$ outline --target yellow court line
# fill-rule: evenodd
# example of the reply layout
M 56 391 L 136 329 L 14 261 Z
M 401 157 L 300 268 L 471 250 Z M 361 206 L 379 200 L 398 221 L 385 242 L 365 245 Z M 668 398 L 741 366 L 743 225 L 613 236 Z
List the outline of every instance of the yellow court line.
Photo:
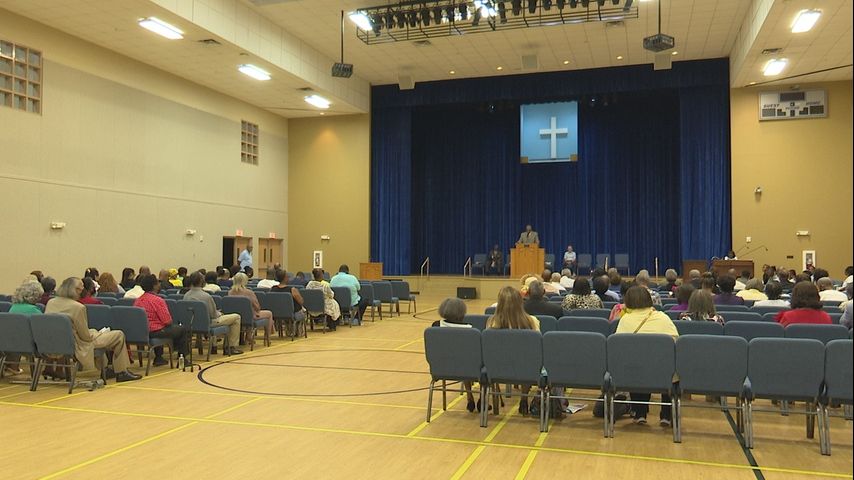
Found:
M 519 450 L 536 450 L 542 452 L 562 453 L 635 460 L 655 461 L 667 463 L 703 466 L 742 470 L 756 470 L 839 478 L 854 478 L 851 474 L 845 474 L 764 466 L 758 467 L 740 464 L 730 464 L 695 460 L 648 456 L 547 447 L 500 443 L 486 443 L 482 441 L 421 436 L 408 436 L 404 434 L 362 431 L 255 422 L 214 419 L 203 419 L 188 417 L 98 410 L 55 406 L 56 405 L 37 405 L 0 401 L 2 405 L 26 407 L 84 413 L 91 413 L 131 417 L 152 418 L 239 426 L 260 427 L 299 431 L 340 434 L 367 437 L 398 439 L 411 439 L 432 442 L 479 446 L 491 446 Z
M 517 473 L 515 480 L 524 480 L 532 464 L 539 452 L 536 450 L 531 450 Z M 548 431 L 540 433 L 534 445 L 536 447 L 542 447 L 548 434 Z M 572 390 L 571 388 L 566 390 L 565 396 L 571 395 Z M 547 422 L 551 423 L 551 419 L 547 419 Z
M 423 340 L 422 338 L 418 338 L 416 339 L 399 346 L 393 349 L 396 350 L 401 350 L 404 348 L 417 342 L 419 342 Z
M 459 480 L 464 475 L 486 448 L 486 445 L 479 445 L 456 471 L 451 477 L 451 480 Z M 491 443 L 501 430 L 502 430 L 516 410 L 511 408 L 508 414 L 505 414 L 501 420 L 492 430 L 483 441 L 485 443 Z
M 464 398 L 467 397 L 461 394 L 459 397 L 451 401 L 448 405 L 446 410 L 441 409 L 436 413 L 431 416 L 431 421 L 433 421 L 439 417 L 447 411 L 451 409 Z M 424 421 L 416 427 L 405 436 L 410 437 L 417 435 L 418 433 L 429 425 L 428 422 Z
M 228 408 L 222 411 L 212 414 L 203 418 L 207 419 L 212 419 L 219 416 L 233 411 L 255 402 L 259 401 L 263 399 L 263 397 L 256 397 Z
M 0 391 L 6 390 L 9 389 L 18 387 L 20 385 L 11 385 L 4 387 L 0 387 Z
M 26 389 L 26 390 L 19 392 L 2 396 L 0 396 L 0 400 L 11 398 L 17 396 L 23 395 L 27 393 L 33 393 L 28 390 L 30 389 Z

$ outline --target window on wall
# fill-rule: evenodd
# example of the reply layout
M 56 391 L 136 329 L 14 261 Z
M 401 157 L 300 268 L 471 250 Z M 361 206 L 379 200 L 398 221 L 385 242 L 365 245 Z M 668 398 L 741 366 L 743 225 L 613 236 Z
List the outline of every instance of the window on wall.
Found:
M 241 162 L 257 165 L 258 164 L 259 142 L 259 132 L 258 125 L 247 121 L 242 121 L 241 138 Z
M 4 40 L 0 40 L 0 105 L 34 113 L 42 113 L 42 52 Z

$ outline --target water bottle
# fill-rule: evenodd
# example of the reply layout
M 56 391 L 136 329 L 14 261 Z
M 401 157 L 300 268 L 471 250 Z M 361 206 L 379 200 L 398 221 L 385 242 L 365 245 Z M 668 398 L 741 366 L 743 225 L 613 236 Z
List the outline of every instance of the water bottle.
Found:
M 177 368 L 183 371 L 185 367 L 185 360 L 183 354 L 179 354 Z

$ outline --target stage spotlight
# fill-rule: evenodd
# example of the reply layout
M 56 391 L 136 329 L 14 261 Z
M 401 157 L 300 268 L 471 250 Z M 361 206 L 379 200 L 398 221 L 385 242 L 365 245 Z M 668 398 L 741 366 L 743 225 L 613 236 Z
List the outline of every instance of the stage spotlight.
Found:
M 605 0 L 597 0 L 597 3 L 600 8 L 605 6 Z
M 569 0 L 570 9 L 571 8 L 575 9 L 578 5 L 578 0 Z
M 498 12 L 500 20 L 500 23 L 506 23 L 507 21 L 506 9 L 505 2 L 500 2 L 498 5 Z
M 461 20 L 467 20 L 468 18 L 468 6 L 465 4 L 463 4 L 459 6 L 459 12 Z
M 620 1 L 621 0 L 612 0 L 612 4 L 616 6 L 617 5 L 619 5 Z
M 406 17 L 404 13 L 400 11 L 399 11 L 395 13 L 395 16 L 398 28 L 405 28 L 406 26 Z
M 511 6 L 513 15 L 517 16 L 521 14 L 522 6 L 522 0 L 512 0 L 511 2 Z
M 536 14 L 537 4 L 536 0 L 529 0 L 528 3 L 528 10 L 530 14 Z
M 566 0 L 557 0 L 556 3 L 557 7 L 559 10 L 563 10 L 565 8 Z
M 370 17 L 371 27 L 376 36 L 380 35 L 383 24 L 383 20 L 381 15 L 375 14 Z
M 479 24 L 480 20 L 482 16 L 480 8 L 476 8 L 473 14 L 472 26 L 477 27 Z
M 543 8 L 548 11 L 549 10 L 550 10 L 552 4 L 552 0 L 542 0 Z
M 585 7 L 585 9 L 589 7 L 589 0 L 581 0 L 581 4 L 584 9 Z
M 389 11 L 385 13 L 384 18 L 384 22 L 387 29 L 391 29 L 395 27 L 395 23 L 394 14 L 390 11 Z
M 438 6 L 433 8 L 433 21 L 436 25 L 440 25 L 442 22 L 443 12 L 441 6 Z
M 409 27 L 412 28 L 416 28 L 418 25 L 418 15 L 416 11 L 412 11 L 408 12 Z
M 420 13 L 421 19 L 421 23 L 425 26 L 430 26 L 431 16 L 429 9 L 425 6 L 421 9 Z
M 633 0 L 626 0 L 626 1 L 623 8 L 623 12 L 629 12 L 631 9 L 633 2 Z

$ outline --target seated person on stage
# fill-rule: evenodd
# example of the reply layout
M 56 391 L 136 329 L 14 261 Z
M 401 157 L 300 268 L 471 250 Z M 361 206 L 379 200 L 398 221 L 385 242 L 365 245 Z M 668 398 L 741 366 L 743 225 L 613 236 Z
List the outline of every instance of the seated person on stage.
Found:
M 786 310 L 778 312 L 774 319 L 784 326 L 797 323 L 827 324 L 833 323 L 830 317 L 823 309 L 823 305 L 820 300 L 818 290 L 814 284 L 805 281 L 797 283 L 792 291 L 791 300 L 791 310 Z
M 345 287 L 350 290 L 352 307 L 358 307 L 358 315 L 361 319 L 367 306 L 367 301 L 362 299 L 359 294 L 361 287 L 359 280 L 354 275 L 350 274 L 348 265 L 342 264 L 339 268 L 338 273 L 331 279 L 330 284 L 331 287 Z
M 552 273 L 549 269 L 545 269 L 541 275 L 541 280 L 545 289 L 545 293 L 550 294 L 560 294 L 561 289 L 555 286 L 551 282 Z
M 767 299 L 754 302 L 754 306 L 770 306 L 789 307 L 789 302 L 780 298 L 783 292 L 780 282 L 770 281 L 765 286 L 765 292 Z
M 500 247 L 496 244 L 490 252 L 487 257 L 486 270 L 487 274 L 491 274 L 500 275 L 503 273 L 503 255 L 499 248 Z
M 545 294 L 544 284 L 538 280 L 534 280 L 528 286 L 528 292 L 527 299 L 524 303 L 524 311 L 530 315 L 546 315 L 551 316 L 557 319 L 563 316 L 563 310 L 560 304 L 548 301 L 544 298 Z
M 714 299 L 715 305 L 744 305 L 744 299 L 734 294 L 733 292 L 735 285 L 735 279 L 727 274 L 719 278 L 717 284 L 721 293 L 715 295 Z
M 223 314 L 218 310 L 214 301 L 210 294 L 205 291 L 203 286 L 206 286 L 207 279 L 202 276 L 200 272 L 195 272 L 189 276 L 190 287 L 189 291 L 185 293 L 183 299 L 187 301 L 198 301 L 206 304 L 210 320 L 211 326 L 228 326 L 229 332 L 226 345 L 223 350 L 224 355 L 234 355 L 244 353 L 238 349 L 241 324 L 241 318 L 239 314 Z M 208 272 L 208 275 L 213 274 L 213 279 L 215 282 L 216 272 Z
M 841 303 L 848 300 L 848 296 L 844 293 L 835 289 L 832 280 L 828 277 L 821 277 L 816 283 L 816 285 L 819 290 L 819 294 L 821 301 L 837 301 Z
M 467 310 L 466 304 L 460 299 L 451 297 L 442 301 L 438 308 L 438 313 L 443 319 L 433 322 L 432 327 L 465 328 L 472 328 L 472 326 L 464 322 L 464 318 Z M 470 412 L 479 411 L 481 410 L 481 401 L 475 402 L 471 388 L 471 382 L 463 382 L 463 387 L 466 393 L 467 401 L 466 409 Z
M 564 268 L 570 269 L 572 272 L 576 271 L 577 261 L 577 256 L 573 249 L 573 245 L 568 245 L 566 251 L 563 256 L 563 264 Z
M 673 269 L 667 269 L 665 273 L 665 277 L 666 283 L 658 290 L 667 296 L 671 296 L 678 286 L 678 277 L 677 272 Z
M 142 377 L 127 370 L 130 365 L 124 333 L 117 330 L 103 332 L 88 328 L 88 320 L 86 307 L 78 301 L 83 288 L 83 283 L 79 278 L 71 277 L 63 281 L 54 298 L 49 301 L 44 312 L 48 314 L 55 313 L 65 314 L 70 317 L 75 341 L 75 356 L 82 366 L 82 370 L 90 370 L 95 368 L 94 349 L 103 349 L 112 353 L 114 371 L 106 370 L 107 379 L 115 375 L 117 382 L 138 380 Z
M 564 311 L 576 309 L 600 309 L 604 307 L 601 299 L 591 292 L 591 287 L 587 277 L 576 277 L 571 293 L 566 296 L 562 302 L 561 306 Z
M 737 260 L 737 258 L 736 254 L 734 250 L 730 249 L 726 255 L 724 256 L 724 260 Z
M 559 293 L 565 293 L 566 289 L 561 283 L 561 278 L 562 278 L 560 273 L 554 272 L 551 276 L 550 282 L 553 287 L 557 289 Z
M 89 277 L 84 277 L 82 280 L 84 288 L 80 296 L 79 302 L 85 305 L 92 304 L 98 305 L 102 305 L 104 303 L 95 297 L 95 292 L 96 286 L 94 280 Z
M 694 288 L 690 282 L 677 287 L 676 294 L 677 304 L 670 308 L 669 311 L 680 312 L 687 311 L 690 298 L 694 291 L 700 291 Z M 711 292 L 703 290 L 711 296 Z
M 566 289 L 568 290 L 572 288 L 574 283 L 574 279 L 573 279 L 571 270 L 565 267 L 561 272 L 560 284 Z
M 651 281 L 648 270 L 640 270 L 635 279 L 635 284 L 643 287 L 647 289 L 652 299 L 654 305 L 662 305 L 660 296 L 657 292 L 652 290 Z
M 745 288 L 737 293 L 737 296 L 745 300 L 767 300 L 767 297 L 764 293 L 764 285 L 761 279 L 756 276 L 745 283 Z
M 205 274 L 204 278 L 205 284 L 202 288 L 205 292 L 214 293 L 222 290 L 220 286 L 217 282 L 218 277 L 216 272 L 210 271 Z
M 717 313 L 714 303 L 712 295 L 702 290 L 694 290 L 691 295 L 688 304 L 687 309 L 679 315 L 679 320 L 707 321 L 711 321 L 722 324 L 724 323 L 724 318 Z
M 188 355 L 190 333 L 188 327 L 173 324 L 171 315 L 165 300 L 154 293 L 158 281 L 152 274 L 142 276 L 140 280 L 140 286 L 145 293 L 134 301 L 134 306 L 145 310 L 148 319 L 149 337 L 154 338 L 166 338 L 171 339 L 175 350 L 179 355 Z M 167 360 L 163 358 L 163 346 L 154 348 L 155 353 L 154 366 L 167 365 Z
M 593 279 L 593 289 L 596 295 L 604 302 L 619 302 L 620 300 L 619 295 L 613 292 L 609 288 L 610 282 L 607 275 L 601 275 Z
M 518 239 L 517 244 L 530 245 L 539 245 L 538 233 L 532 230 L 532 226 L 529 224 L 525 226 L 525 231 L 520 234 L 520 238 Z

